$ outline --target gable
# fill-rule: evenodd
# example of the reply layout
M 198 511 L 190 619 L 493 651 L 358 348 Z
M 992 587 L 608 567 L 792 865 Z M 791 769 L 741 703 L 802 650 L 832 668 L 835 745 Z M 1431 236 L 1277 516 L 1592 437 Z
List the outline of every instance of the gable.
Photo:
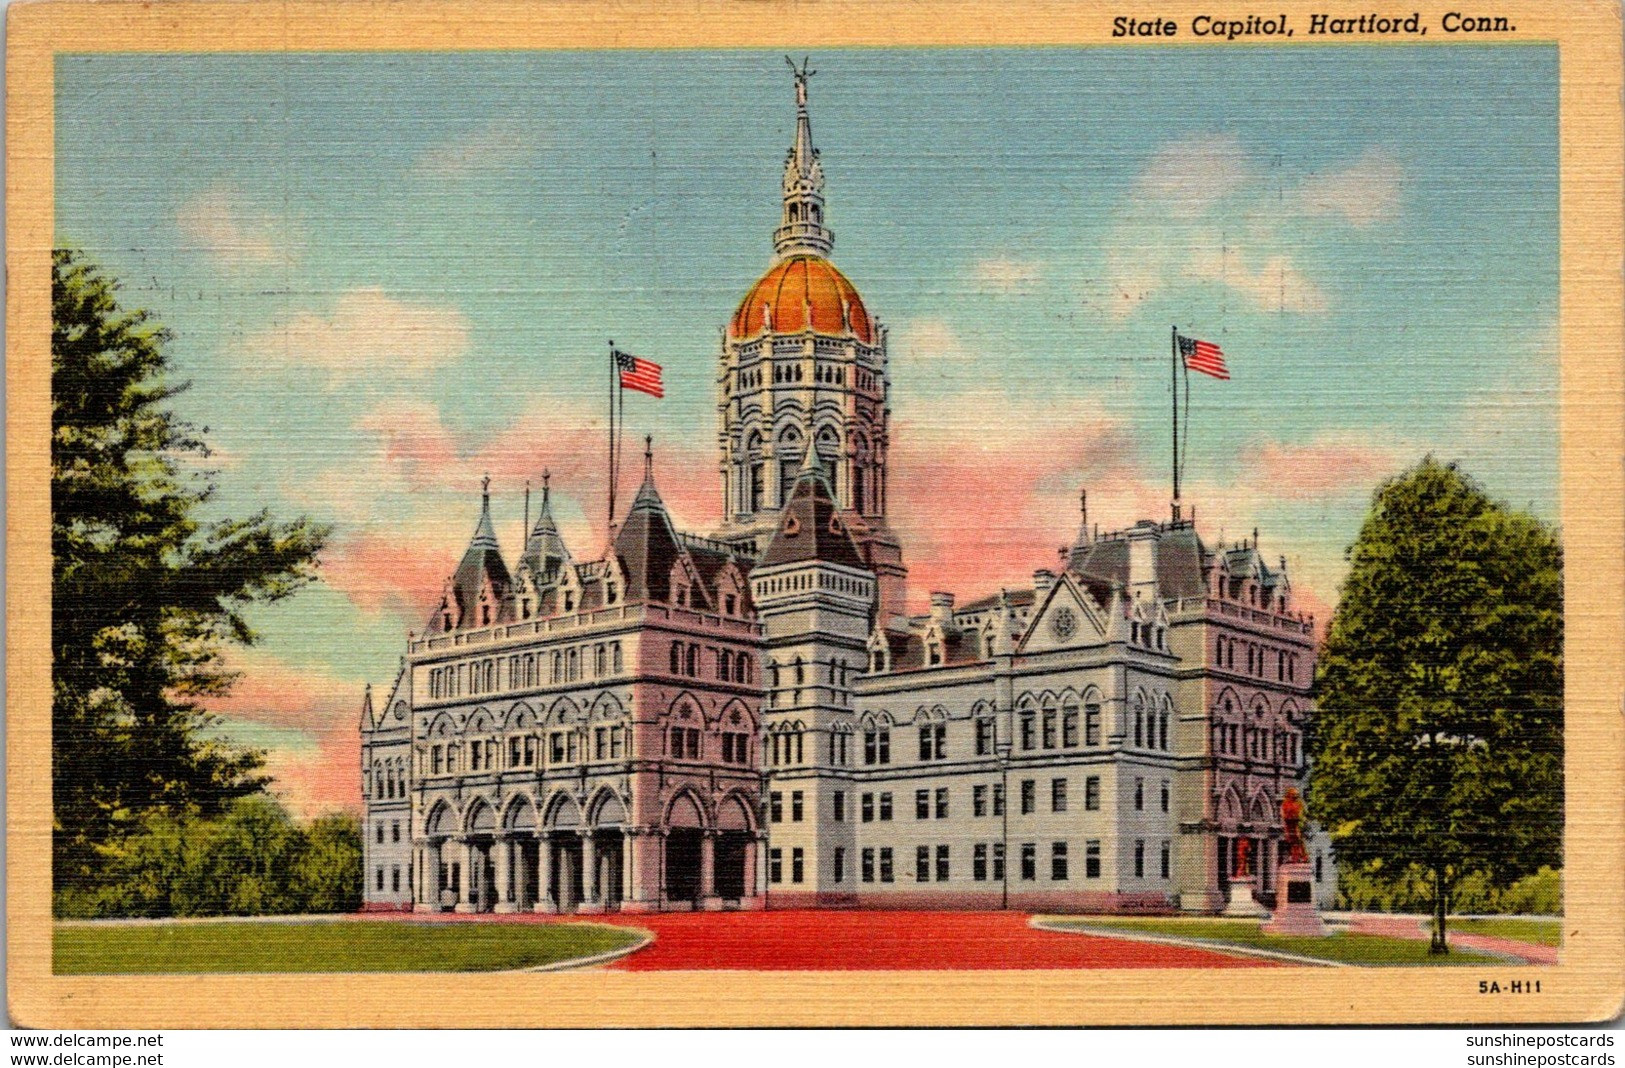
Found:
M 1067 573 L 1058 578 L 1034 613 L 1029 625 L 1017 644 L 1017 652 L 1030 653 L 1100 644 L 1105 640 L 1107 625 L 1105 613 L 1076 583 Z

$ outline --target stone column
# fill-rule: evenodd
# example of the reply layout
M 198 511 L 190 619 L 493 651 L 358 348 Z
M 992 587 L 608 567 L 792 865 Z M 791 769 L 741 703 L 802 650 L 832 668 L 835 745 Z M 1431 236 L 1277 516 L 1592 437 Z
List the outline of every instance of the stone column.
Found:
M 699 901 L 698 906 L 701 910 L 710 911 L 721 910 L 721 900 L 715 893 L 715 860 L 717 832 L 713 829 L 707 829 L 702 832 L 701 844 Z
M 426 842 L 415 843 L 413 851 L 413 910 L 417 912 L 427 912 L 432 911 L 431 899 L 434 892 L 430 890 L 430 881 L 428 877 L 430 844 Z
M 459 858 L 461 868 L 458 895 L 455 911 L 459 913 L 470 913 L 475 911 L 476 907 L 472 894 L 474 881 L 474 865 L 477 851 L 471 840 L 461 837 L 457 842 L 459 848 L 453 854 Z
M 758 856 L 760 848 L 760 840 L 753 835 L 745 845 L 743 880 L 744 896 L 740 904 L 742 909 L 752 910 L 763 908 L 763 902 L 757 882 Z
M 632 896 L 632 889 L 635 884 L 633 876 L 634 863 L 633 834 L 632 829 L 628 827 L 622 829 L 620 877 L 621 888 L 620 892 L 621 906 L 624 911 Z
M 533 910 L 537 912 L 558 912 L 558 904 L 553 895 L 552 880 L 554 857 L 551 838 L 544 833 L 538 832 L 538 873 L 537 898 Z
M 651 876 L 659 872 L 658 858 L 651 854 L 651 848 L 658 845 L 659 840 L 651 829 L 629 827 L 624 829 L 624 866 L 625 890 L 621 908 L 623 912 L 652 912 L 657 908 L 658 888 L 650 885 Z
M 584 829 L 579 831 L 581 846 L 582 899 L 577 911 L 581 913 L 601 913 L 604 909 L 598 877 L 598 859 L 595 839 L 591 830 Z
M 516 905 L 510 884 L 512 876 L 512 859 L 513 839 L 508 836 L 501 836 L 496 838 L 493 845 L 495 876 L 496 882 L 493 911 L 499 913 L 510 913 L 516 911 Z

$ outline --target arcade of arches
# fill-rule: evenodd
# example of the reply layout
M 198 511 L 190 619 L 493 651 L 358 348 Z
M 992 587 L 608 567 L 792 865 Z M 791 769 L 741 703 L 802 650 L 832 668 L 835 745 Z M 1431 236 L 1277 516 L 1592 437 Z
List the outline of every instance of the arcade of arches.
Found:
M 414 843 L 412 873 L 413 898 L 416 911 L 582 913 L 759 907 L 760 838 L 753 826 L 748 804 L 738 796 L 724 796 L 711 815 L 695 793 L 684 790 L 670 799 L 660 826 L 642 827 L 630 824 L 622 797 L 604 789 L 583 808 L 572 795 L 556 794 L 540 813 L 529 796 L 516 797 L 499 811 L 483 797 L 470 801 L 461 818 L 444 801 L 435 806 Z

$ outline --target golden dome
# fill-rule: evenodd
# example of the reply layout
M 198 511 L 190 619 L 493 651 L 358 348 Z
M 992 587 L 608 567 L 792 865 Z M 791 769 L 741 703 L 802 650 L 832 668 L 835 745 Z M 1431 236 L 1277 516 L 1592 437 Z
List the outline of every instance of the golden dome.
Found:
M 771 332 L 778 334 L 800 333 L 810 328 L 817 333 L 834 336 L 850 336 L 866 345 L 874 344 L 874 325 L 855 287 L 836 267 L 823 257 L 810 254 L 795 254 L 777 262 L 747 293 L 730 321 L 728 335 L 734 340 L 754 337 L 763 331 L 764 323 L 771 321 Z

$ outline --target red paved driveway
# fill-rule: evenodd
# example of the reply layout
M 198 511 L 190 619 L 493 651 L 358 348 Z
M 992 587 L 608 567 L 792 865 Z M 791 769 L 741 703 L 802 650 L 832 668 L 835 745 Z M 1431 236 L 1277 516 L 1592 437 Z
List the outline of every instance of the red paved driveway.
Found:
M 595 922 L 646 929 L 656 935 L 653 943 L 605 966 L 620 970 L 759 970 L 792 971 L 869 970 L 1018 970 L 1104 968 L 1218 968 L 1275 966 L 1274 961 L 1109 937 L 1040 930 L 1029 926 L 1030 915 L 1014 912 L 824 911 L 767 911 L 560 916 L 532 914 L 492 915 L 370 913 L 368 919 L 404 922 L 530 923 Z
M 1037 930 L 1029 926 L 1027 914 L 1003 912 L 773 911 L 765 912 L 667 914 L 597 917 L 607 922 L 643 927 L 656 935 L 654 943 L 608 966 L 624 970 L 1001 970 L 1101 968 L 1194 968 L 1268 966 L 1269 962 L 1204 951 L 1086 935 Z

